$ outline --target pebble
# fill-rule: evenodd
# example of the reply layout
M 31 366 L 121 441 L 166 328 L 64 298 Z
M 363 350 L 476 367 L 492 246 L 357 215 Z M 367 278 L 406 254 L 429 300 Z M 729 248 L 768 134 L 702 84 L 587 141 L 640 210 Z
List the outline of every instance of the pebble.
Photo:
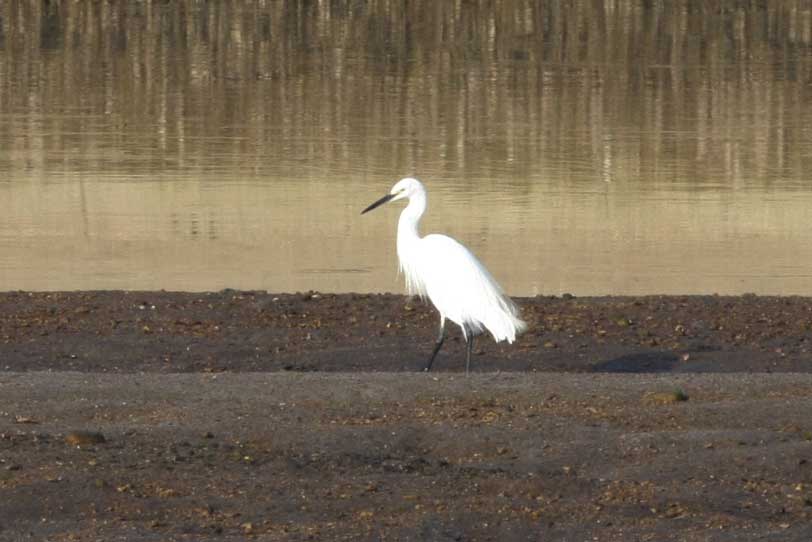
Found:
M 92 446 L 98 444 L 105 443 L 106 440 L 103 434 L 99 432 L 87 431 L 72 431 L 66 435 L 64 439 L 67 444 L 71 446 Z
M 650 392 L 644 395 L 643 402 L 651 404 L 672 404 L 686 401 L 689 399 L 687 395 L 680 390 L 669 392 Z

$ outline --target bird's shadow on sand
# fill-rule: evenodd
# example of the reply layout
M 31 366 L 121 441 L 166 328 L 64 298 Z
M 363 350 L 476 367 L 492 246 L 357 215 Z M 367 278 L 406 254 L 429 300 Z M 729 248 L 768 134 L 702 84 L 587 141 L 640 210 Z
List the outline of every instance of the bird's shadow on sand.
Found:
M 608 360 L 600 362 L 592 366 L 591 371 L 599 373 L 650 373 L 671 372 L 678 363 L 678 356 L 671 352 L 647 352 L 645 353 L 635 353 L 624 355 Z

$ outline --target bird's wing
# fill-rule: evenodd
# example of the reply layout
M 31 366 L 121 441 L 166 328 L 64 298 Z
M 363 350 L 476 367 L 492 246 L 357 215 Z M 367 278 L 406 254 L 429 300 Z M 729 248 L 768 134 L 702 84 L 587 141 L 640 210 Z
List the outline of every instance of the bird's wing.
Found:
M 466 247 L 455 240 L 444 235 L 434 234 L 421 238 L 420 249 L 421 254 L 420 273 L 428 295 L 439 311 L 458 324 L 465 324 L 478 331 L 487 328 L 497 341 L 507 339 L 512 343 L 516 333 L 525 329 L 525 324 L 520 320 L 518 308 L 503 292 L 500 286 L 488 271 Z

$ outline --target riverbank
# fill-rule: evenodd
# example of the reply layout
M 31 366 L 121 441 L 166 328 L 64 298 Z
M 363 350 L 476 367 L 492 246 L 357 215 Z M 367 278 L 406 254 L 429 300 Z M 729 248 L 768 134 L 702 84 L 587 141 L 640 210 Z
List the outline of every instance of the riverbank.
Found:
M 394 295 L 275 294 L 227 291 L 210 294 L 147 292 L 0 293 L 0 540 L 539 540 L 809 540 L 812 535 L 812 378 L 808 356 L 809 298 L 741 297 L 540 298 L 517 299 L 531 330 L 510 346 L 479 339 L 471 376 L 464 377 L 464 347 L 456 329 L 436 363 L 437 373 L 418 374 L 436 332 L 437 315 L 423 303 Z
M 540 540 L 809 540 L 812 533 L 812 375 L 788 374 L 639 375 L 535 374 L 442 375 L 366 373 L 119 374 L 30 372 L 0 374 L 0 540 Z
M 433 308 L 419 300 L 391 294 L 277 294 L 225 290 L 217 293 L 135 292 L 0 293 L 0 368 L 16 371 L 55 370 L 106 372 L 338 371 L 342 372 L 417 371 L 423 366 L 434 342 L 439 318 Z M 812 298 L 751 296 L 541 297 L 516 299 L 530 328 L 514 345 L 494 344 L 488 335 L 478 339 L 472 364 L 473 371 L 634 372 L 811 372 Z M 449 325 L 449 338 L 434 366 L 438 372 L 464 371 L 464 347 L 458 327 Z

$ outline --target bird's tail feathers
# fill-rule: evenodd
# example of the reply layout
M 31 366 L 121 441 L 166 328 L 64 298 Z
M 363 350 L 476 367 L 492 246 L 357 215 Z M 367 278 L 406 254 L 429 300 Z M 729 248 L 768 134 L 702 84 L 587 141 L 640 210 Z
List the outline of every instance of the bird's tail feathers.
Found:
M 518 335 L 524 332 L 527 328 L 527 324 L 520 317 L 520 311 L 513 301 L 508 296 L 501 296 L 496 300 L 500 310 L 493 312 L 491 317 L 484 324 L 491 332 L 496 343 L 506 339 L 509 343 L 513 343 Z

